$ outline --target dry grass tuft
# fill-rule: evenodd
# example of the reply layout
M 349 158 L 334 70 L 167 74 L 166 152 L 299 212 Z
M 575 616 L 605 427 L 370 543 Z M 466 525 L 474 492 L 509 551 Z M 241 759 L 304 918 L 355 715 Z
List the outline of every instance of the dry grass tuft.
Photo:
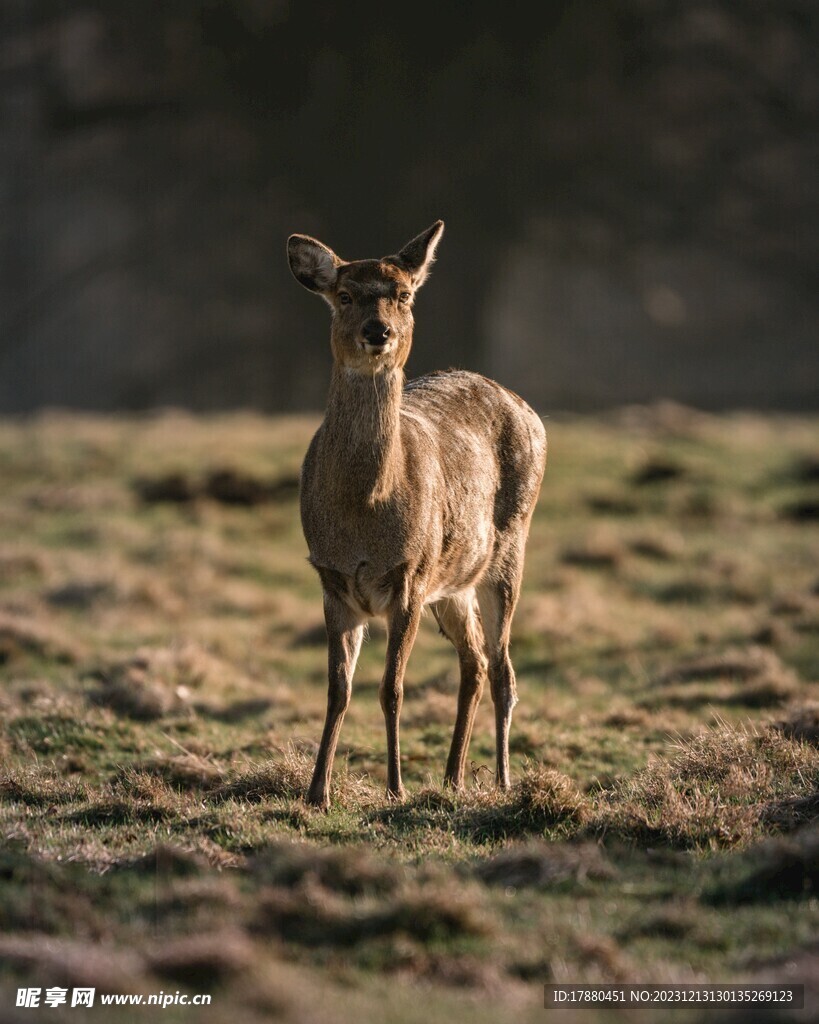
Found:
M 568 822 L 579 824 L 586 820 L 589 810 L 587 801 L 570 778 L 558 771 L 539 764 L 529 764 L 525 769 L 523 775 L 513 789 L 513 801 L 520 810 L 548 823 L 553 824 Z
M 297 748 L 291 744 L 279 751 L 278 758 L 263 762 L 250 764 L 214 792 L 215 798 L 222 800 L 235 799 L 256 802 L 271 798 L 294 799 L 301 798 L 307 793 L 314 765 L 314 754 Z M 346 762 L 337 762 L 333 778 L 333 799 L 346 807 L 362 807 L 382 800 L 381 791 L 374 788 L 366 776 L 351 772 Z
M 770 728 L 758 730 L 752 727 L 738 728 L 723 724 L 688 740 L 680 740 L 675 745 L 678 752 L 671 764 L 675 777 L 692 781 L 723 781 L 737 771 L 755 772 L 770 768 L 774 783 L 786 785 L 799 782 L 819 781 L 819 751 L 813 751 L 806 745 L 788 738 Z
M 174 821 L 179 809 L 168 803 L 158 803 L 152 800 L 136 800 L 130 794 L 124 798 L 118 799 L 113 797 L 103 798 L 64 815 L 64 821 L 90 828 L 125 826 L 151 826 Z
M 699 702 L 708 698 L 722 702 L 762 708 L 780 704 L 792 697 L 799 687 L 799 680 L 795 672 L 785 665 L 773 650 L 758 646 L 752 646 L 744 649 L 732 648 L 723 653 L 685 660 L 667 670 L 655 680 L 655 685 L 666 688 L 696 682 L 733 684 L 713 692 L 693 693 L 689 697 L 666 690 L 665 694 L 656 694 L 655 702 L 665 700 L 683 707 L 692 701 Z
M 677 744 L 677 754 L 669 761 L 655 760 L 634 776 L 617 785 L 605 795 L 594 827 L 645 843 L 687 848 L 731 846 L 753 839 L 763 824 L 770 824 L 772 802 L 808 796 L 819 784 L 819 752 L 770 729 L 760 732 L 723 726 Z
M 745 649 L 732 648 L 721 654 L 695 658 L 684 661 L 664 672 L 656 681 L 660 685 L 682 682 L 727 679 L 744 682 L 765 677 L 790 678 L 793 674 L 773 652 L 759 647 L 752 647 Z
M 463 936 L 481 937 L 490 935 L 494 930 L 493 922 L 473 889 L 460 890 L 452 886 L 429 884 L 425 887 L 408 891 L 398 900 L 390 905 L 376 920 L 381 934 L 400 932 L 424 942 L 432 942 Z
M 506 793 L 500 792 L 492 785 L 477 785 L 456 794 L 441 790 L 424 789 L 403 803 L 392 806 L 379 806 L 371 813 L 370 819 L 397 830 L 426 829 L 454 833 L 478 844 L 541 833 L 548 828 L 570 835 L 586 820 L 591 807 L 570 778 L 542 764 L 529 763 L 518 782 Z
M 752 807 L 728 803 L 717 795 L 713 795 L 696 788 L 684 792 L 670 780 L 655 775 L 645 787 L 636 791 L 634 799 L 623 801 L 610 816 L 607 831 L 649 846 L 664 845 L 685 849 L 690 848 L 732 846 L 748 840 L 759 818 L 758 812 Z
M 25 804 L 34 807 L 49 807 L 55 805 L 76 803 L 86 799 L 88 794 L 87 788 L 82 781 L 67 779 L 48 768 L 31 767 L 14 769 L 0 777 L 0 799 L 7 801 Z
M 467 936 L 480 937 L 492 934 L 493 924 L 475 891 L 429 884 L 405 890 L 385 903 L 362 904 L 343 899 L 307 881 L 296 890 L 272 889 L 262 890 L 255 928 L 266 934 L 277 934 L 288 940 L 310 946 L 354 946 L 364 942 L 396 936 L 404 936 L 423 943 L 439 942 Z
M 548 888 L 568 882 L 582 882 L 588 879 L 603 880 L 615 877 L 616 871 L 597 844 L 588 842 L 573 846 L 565 843 L 533 842 L 526 845 L 507 848 L 497 855 L 479 863 L 475 868 L 475 875 L 488 885 L 518 888 Z
M 183 812 L 189 800 L 187 791 L 181 792 L 157 775 L 147 771 L 139 764 L 121 766 L 111 781 L 110 792 L 114 799 L 133 800 L 136 805 L 147 804 L 159 810 Z
M 143 721 L 159 719 L 171 713 L 190 710 L 192 691 L 222 678 L 222 666 L 218 661 L 193 643 L 163 648 L 141 648 L 131 658 L 113 664 L 94 673 L 99 685 L 90 695 L 92 701 L 133 719 Z
M 263 888 L 258 891 L 256 913 L 251 925 L 252 931 L 265 935 L 276 935 L 285 940 L 309 946 L 338 945 L 353 945 L 365 937 L 365 915 L 348 902 L 314 884 L 306 883 L 297 889 Z
M 115 867 L 120 870 L 128 870 L 160 877 L 197 877 L 208 868 L 208 861 L 198 854 L 174 845 L 160 843 L 147 854 L 119 862 Z
M 214 792 L 217 799 L 235 799 L 257 802 L 270 798 L 296 799 L 306 794 L 312 773 L 313 759 L 304 752 L 290 746 L 282 751 L 279 759 L 256 763 L 251 763 Z M 338 779 L 334 778 L 335 787 L 338 792 Z
M 140 762 L 134 766 L 145 773 L 155 775 L 174 788 L 187 791 L 192 788 L 208 791 L 214 790 L 224 783 L 226 773 L 225 769 L 208 758 L 192 752 L 186 752 L 176 755 L 158 755 L 153 758 Z

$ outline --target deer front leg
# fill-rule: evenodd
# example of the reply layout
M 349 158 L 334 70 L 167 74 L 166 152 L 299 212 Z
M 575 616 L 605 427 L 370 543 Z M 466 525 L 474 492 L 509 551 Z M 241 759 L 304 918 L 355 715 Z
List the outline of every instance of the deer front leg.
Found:
M 395 800 L 403 799 L 405 795 L 401 780 L 399 733 L 399 721 L 403 698 L 403 680 L 409 656 L 417 634 L 421 611 L 421 601 L 413 602 L 407 607 L 396 607 L 390 613 L 388 619 L 388 639 L 385 671 L 380 690 L 380 700 L 385 719 L 387 738 L 387 795 Z
M 326 627 L 328 636 L 328 695 L 326 719 L 312 779 L 306 801 L 325 810 L 329 807 L 330 782 L 334 758 L 343 719 L 351 698 L 353 676 L 363 637 L 363 626 L 343 602 L 330 594 L 325 594 L 324 606 Z

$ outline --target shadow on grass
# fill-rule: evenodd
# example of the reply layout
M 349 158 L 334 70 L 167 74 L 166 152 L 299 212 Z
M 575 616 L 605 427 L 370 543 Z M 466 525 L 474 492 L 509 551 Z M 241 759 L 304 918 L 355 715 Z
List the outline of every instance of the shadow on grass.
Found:
M 195 711 L 204 718 L 230 724 L 242 722 L 249 718 L 257 718 L 263 716 L 273 705 L 273 701 L 266 698 L 257 698 L 239 701 L 223 706 L 216 706 L 209 704 L 199 703 L 194 706 Z
M 0 852 L 0 918 L 3 924 L 2 933 L 14 931 L 95 936 L 102 934 L 106 928 L 101 910 L 92 900 L 95 881 L 78 865 L 55 864 L 28 852 L 12 844 Z
M 771 902 L 785 900 L 814 899 L 819 891 L 819 828 L 811 827 L 790 838 L 767 840 L 752 847 L 742 855 L 738 862 L 724 866 L 715 882 L 705 890 L 703 900 L 714 905 Z
M 19 770 L 0 779 L 0 800 L 13 803 L 22 803 L 30 807 L 49 807 L 55 805 L 76 803 L 85 800 L 87 796 L 87 790 L 82 782 L 63 779 L 45 772 Z
M 772 801 L 763 808 L 760 818 L 764 824 L 781 832 L 791 832 L 815 822 L 819 819 L 819 792 L 805 796 L 786 798 Z
M 178 820 L 178 809 L 159 806 L 146 803 L 129 802 L 124 800 L 109 800 L 67 813 L 60 817 L 62 821 L 93 827 L 138 824 L 154 824 Z
M 714 688 L 702 687 L 692 689 L 671 691 L 646 697 L 639 702 L 639 706 L 649 710 L 656 710 L 664 708 L 675 708 L 695 710 L 709 704 L 756 709 L 780 707 L 795 693 L 793 687 L 771 680 L 731 689 L 720 688 L 718 683 Z

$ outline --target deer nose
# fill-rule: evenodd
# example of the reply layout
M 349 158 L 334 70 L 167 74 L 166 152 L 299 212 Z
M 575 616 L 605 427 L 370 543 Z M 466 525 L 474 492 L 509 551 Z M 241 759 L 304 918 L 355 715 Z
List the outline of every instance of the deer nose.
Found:
M 383 346 L 388 340 L 391 334 L 391 328 L 381 320 L 375 319 L 370 319 L 365 322 L 361 329 L 362 334 L 368 344 L 376 346 Z

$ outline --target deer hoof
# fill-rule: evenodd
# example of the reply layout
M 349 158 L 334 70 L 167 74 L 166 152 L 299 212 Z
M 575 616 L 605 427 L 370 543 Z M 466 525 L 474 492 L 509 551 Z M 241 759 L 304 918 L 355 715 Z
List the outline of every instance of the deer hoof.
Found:
M 329 796 L 325 793 L 316 793 L 310 792 L 305 799 L 307 805 L 322 811 L 328 811 L 330 807 L 330 803 Z

